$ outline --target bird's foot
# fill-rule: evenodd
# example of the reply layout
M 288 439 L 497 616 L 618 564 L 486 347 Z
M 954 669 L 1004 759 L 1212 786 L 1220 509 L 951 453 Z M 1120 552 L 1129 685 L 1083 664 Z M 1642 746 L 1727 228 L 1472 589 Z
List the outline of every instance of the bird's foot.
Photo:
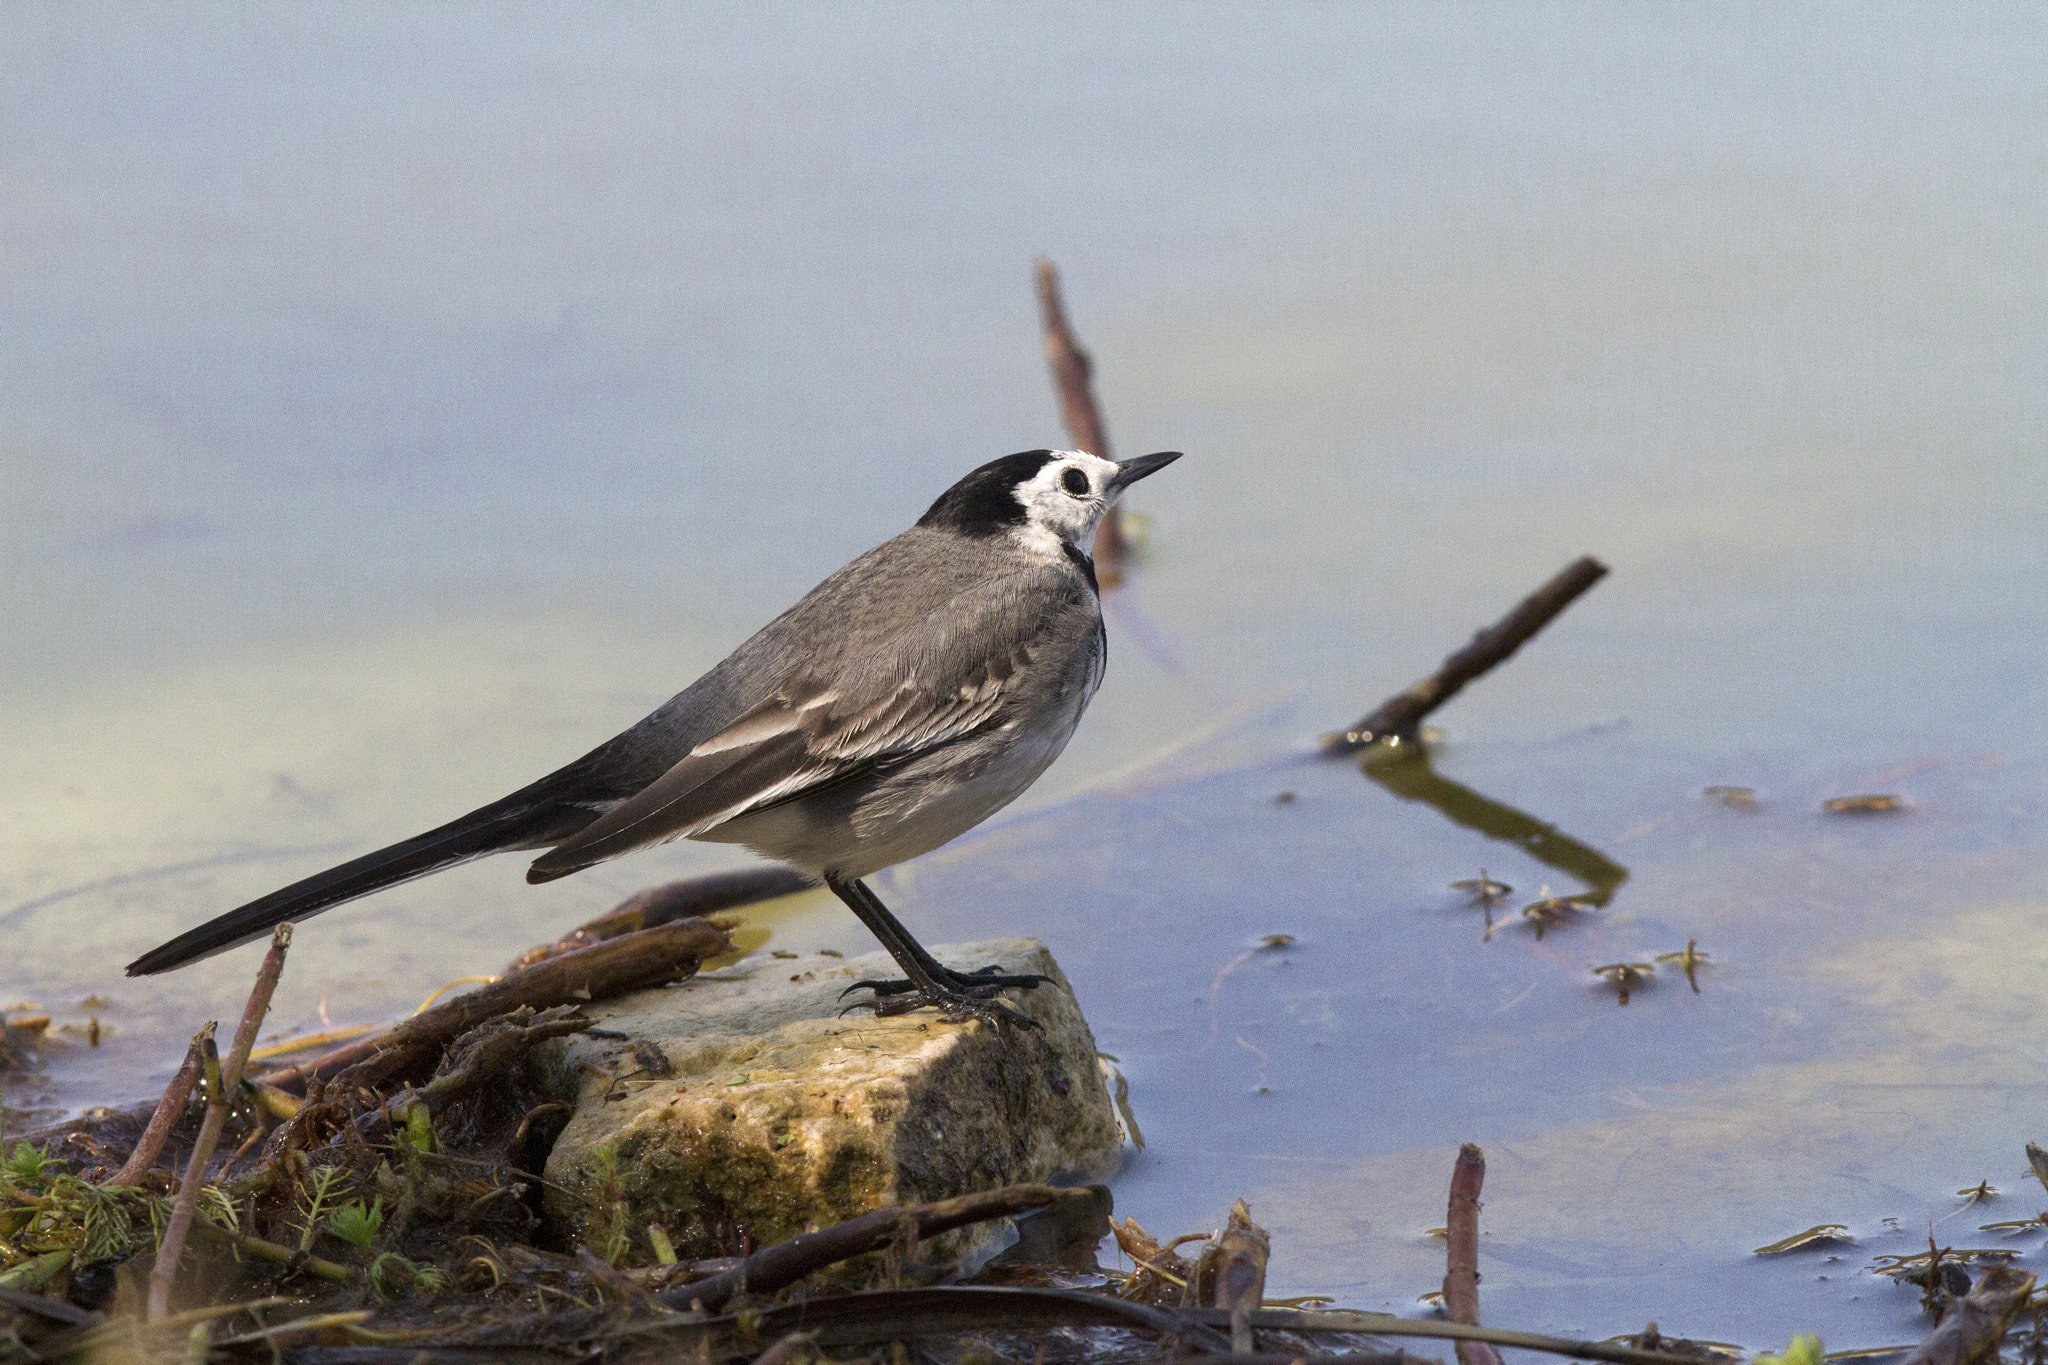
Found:
M 1031 989 L 1041 984 L 1051 984 L 1054 979 L 1041 973 L 1005 974 L 995 963 L 970 972 L 964 972 L 942 967 L 932 978 L 942 993 L 960 993 L 985 997 L 1005 988 Z M 919 991 L 919 983 L 903 978 L 888 979 L 863 979 L 847 987 L 841 997 L 862 989 L 870 990 L 878 998 L 898 996 Z
M 873 999 L 854 1002 L 848 1009 L 868 1005 L 879 1018 L 905 1014 L 928 1006 L 938 1010 L 943 1021 L 960 1024 L 976 1018 L 998 1027 L 1021 1026 L 1037 1030 L 1041 1025 L 1021 1014 L 999 999 L 1001 991 L 1012 988 L 1031 989 L 1054 980 L 1042 974 L 1005 974 L 993 965 L 967 973 L 944 968 L 926 984 L 906 979 L 865 979 L 848 986 L 841 997 L 863 989 L 870 991 Z

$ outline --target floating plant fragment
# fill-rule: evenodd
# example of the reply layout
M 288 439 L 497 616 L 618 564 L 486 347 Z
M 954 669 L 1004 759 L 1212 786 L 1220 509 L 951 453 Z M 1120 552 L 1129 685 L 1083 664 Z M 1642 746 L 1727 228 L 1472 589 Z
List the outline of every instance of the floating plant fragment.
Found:
M 1834 814 L 1863 815 L 1898 813 L 1907 809 L 1904 798 L 1893 794 L 1865 794 L 1832 798 L 1823 802 L 1822 809 L 1825 813 Z
M 1812 1247 L 1853 1241 L 1845 1224 L 1820 1224 L 1791 1236 L 1753 1250 L 1753 1255 L 1773 1255 Z

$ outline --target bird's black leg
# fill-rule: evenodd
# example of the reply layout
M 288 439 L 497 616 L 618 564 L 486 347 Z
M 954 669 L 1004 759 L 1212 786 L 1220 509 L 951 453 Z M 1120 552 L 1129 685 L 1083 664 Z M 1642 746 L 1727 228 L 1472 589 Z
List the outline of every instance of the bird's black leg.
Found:
M 1042 974 L 1002 974 L 994 964 L 969 972 L 961 972 L 947 967 L 932 957 L 863 881 L 855 880 L 849 884 L 853 893 L 861 898 L 869 914 L 862 919 L 872 929 L 885 925 L 895 941 L 903 945 L 931 977 L 965 989 L 989 986 L 1031 988 L 1042 983 L 1050 983 L 1053 979 Z M 900 993 L 903 983 L 885 983 L 899 986 L 891 994 Z
M 1052 979 L 1040 974 L 1002 974 L 994 965 L 972 972 L 961 972 L 947 967 L 929 954 L 865 884 L 857 878 L 844 879 L 827 874 L 825 883 L 842 899 L 904 970 L 908 979 L 859 981 L 847 990 L 869 989 L 874 994 L 877 1015 L 895 1015 L 930 1004 L 952 1023 L 978 1016 L 996 1022 L 1035 1024 L 994 999 L 1001 990 L 1013 987 L 1029 989 Z

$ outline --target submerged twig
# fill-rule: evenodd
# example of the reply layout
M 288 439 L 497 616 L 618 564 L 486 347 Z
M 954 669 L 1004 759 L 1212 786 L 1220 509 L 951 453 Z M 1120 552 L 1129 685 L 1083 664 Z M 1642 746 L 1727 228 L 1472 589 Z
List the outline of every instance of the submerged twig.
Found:
M 152 1168 L 172 1128 L 183 1113 L 201 1070 L 204 1040 L 211 1041 L 216 1024 L 210 1021 L 191 1041 L 183 1062 L 162 1095 L 140 1140 L 118 1173 L 107 1182 L 111 1186 L 137 1185 Z
M 662 1300 L 674 1307 L 698 1306 L 713 1313 L 740 1292 L 767 1292 L 787 1286 L 814 1271 L 861 1254 L 882 1249 L 899 1235 L 899 1228 L 907 1218 L 921 1241 L 962 1226 L 1041 1208 L 1067 1198 L 1094 1198 L 1086 1189 L 1063 1189 L 1040 1184 L 1020 1184 L 923 1204 L 880 1209 L 819 1231 L 805 1233 L 754 1252 L 737 1266 L 709 1278 L 664 1291 Z
M 1092 385 L 1093 361 L 1073 335 L 1064 308 L 1057 269 L 1051 261 L 1042 258 L 1036 262 L 1035 275 L 1047 356 L 1067 431 L 1077 450 L 1108 460 L 1113 458 Z M 1113 504 L 1098 524 L 1092 551 L 1098 580 L 1103 587 L 1115 586 L 1122 579 L 1129 547 L 1118 508 Z
M 1597 560 L 1587 555 L 1569 565 L 1494 624 L 1478 632 L 1466 646 L 1449 656 L 1437 671 L 1390 698 L 1346 730 L 1324 736 L 1322 750 L 1331 755 L 1352 753 L 1386 739 L 1397 743 L 1413 741 L 1423 719 L 1470 682 L 1504 661 L 1609 571 Z
M 1576 878 L 1592 889 L 1583 895 L 1583 906 L 1604 906 L 1630 874 L 1628 869 L 1552 825 L 1435 773 L 1429 749 L 1421 745 L 1405 745 L 1372 755 L 1374 760 L 1361 765 L 1365 777 L 1399 798 L 1426 804 L 1454 823 L 1498 841 L 1514 844 L 1533 859 Z
M 172 1283 L 196 1212 L 201 1188 L 262 1019 L 267 1015 L 292 936 L 292 925 L 288 922 L 277 925 L 225 1063 L 220 1064 L 210 1035 L 204 1038 L 204 1065 L 208 1086 L 208 1106 L 152 1270 L 148 1294 L 148 1321 L 161 1324 L 168 1316 Z
M 1468 1143 L 1461 1146 L 1450 1183 L 1447 1222 L 1447 1269 L 1442 1288 L 1447 1317 L 1451 1323 L 1478 1325 L 1478 1285 L 1480 1277 L 1477 1268 L 1479 1198 L 1485 1174 L 1484 1154 L 1478 1146 Z M 1460 1365 L 1502 1365 L 1500 1356 L 1487 1342 L 1461 1339 L 1454 1346 Z

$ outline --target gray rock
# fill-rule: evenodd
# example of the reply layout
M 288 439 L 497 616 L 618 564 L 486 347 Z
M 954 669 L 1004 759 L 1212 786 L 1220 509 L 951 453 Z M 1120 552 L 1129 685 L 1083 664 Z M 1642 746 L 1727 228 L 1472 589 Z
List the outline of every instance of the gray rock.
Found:
M 793 960 L 758 954 L 730 975 L 701 977 L 590 1007 L 597 1029 L 627 1035 L 623 1040 L 576 1036 L 545 1044 L 538 1061 L 543 1081 L 576 1108 L 547 1162 L 545 1210 L 556 1233 L 630 1265 L 651 1260 L 647 1226 L 661 1224 L 683 1259 L 728 1255 L 879 1208 L 1071 1174 L 1092 1179 L 1108 1175 L 1120 1157 L 1119 1129 L 1099 1071 L 1094 1040 L 1049 952 L 1032 939 L 1001 939 L 934 950 L 950 966 L 1045 973 L 1058 984 L 1003 996 L 1041 1030 L 946 1024 L 929 1010 L 883 1020 L 862 1011 L 842 1015 L 841 992 L 856 979 L 900 975 L 882 952 L 850 961 L 812 953 Z M 963 1230 L 920 1248 L 920 1259 L 944 1263 L 988 1239 L 985 1228 Z

